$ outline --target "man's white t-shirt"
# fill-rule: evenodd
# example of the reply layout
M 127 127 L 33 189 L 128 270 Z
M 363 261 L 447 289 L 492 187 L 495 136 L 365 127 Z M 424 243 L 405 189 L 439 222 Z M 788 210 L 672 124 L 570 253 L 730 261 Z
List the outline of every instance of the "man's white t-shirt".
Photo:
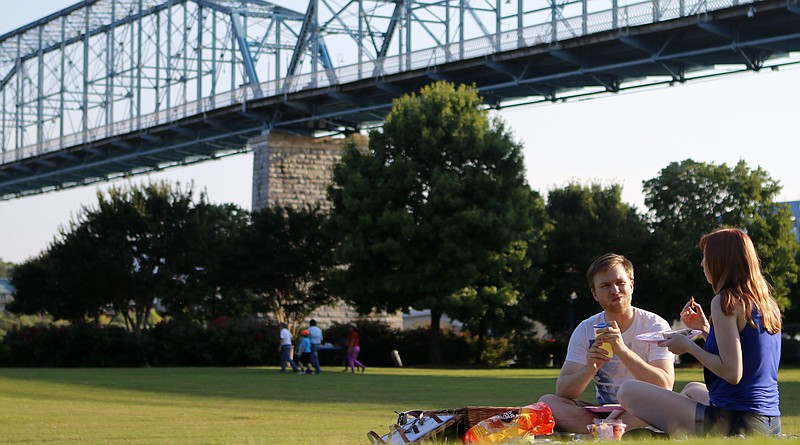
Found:
M 280 332 L 281 344 L 282 346 L 291 345 L 292 345 L 292 335 L 288 329 L 286 328 L 282 328 Z
M 623 343 L 646 362 L 651 364 L 658 360 L 665 360 L 674 361 L 674 356 L 667 348 L 635 339 L 637 335 L 650 332 L 669 330 L 671 326 L 663 318 L 651 312 L 634 307 L 634 316 L 633 323 L 622 335 Z M 618 403 L 616 395 L 620 385 L 627 380 L 634 378 L 616 354 L 609 362 L 603 365 L 594 377 L 596 388 L 596 396 L 599 404 Z M 566 356 L 566 361 L 574 362 L 586 366 L 586 355 L 595 338 L 593 325 L 605 322 L 605 313 L 601 312 L 581 322 L 571 335 Z

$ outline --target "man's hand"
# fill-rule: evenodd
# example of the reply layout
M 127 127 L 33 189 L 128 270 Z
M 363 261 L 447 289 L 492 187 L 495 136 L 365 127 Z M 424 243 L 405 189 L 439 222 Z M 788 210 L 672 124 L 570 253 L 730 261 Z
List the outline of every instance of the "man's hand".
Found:
M 600 347 L 599 343 L 596 340 L 595 343 L 588 349 L 586 359 L 587 364 L 587 368 L 593 371 L 593 374 L 596 374 L 599 369 L 606 363 L 610 362 L 611 358 L 607 355 L 607 351 L 606 351 Z
M 618 327 L 617 321 L 610 321 L 611 326 L 609 327 L 598 330 L 595 342 L 593 346 L 598 346 L 606 343 L 610 344 L 614 353 L 618 354 L 626 347 L 622 338 L 622 334 Z

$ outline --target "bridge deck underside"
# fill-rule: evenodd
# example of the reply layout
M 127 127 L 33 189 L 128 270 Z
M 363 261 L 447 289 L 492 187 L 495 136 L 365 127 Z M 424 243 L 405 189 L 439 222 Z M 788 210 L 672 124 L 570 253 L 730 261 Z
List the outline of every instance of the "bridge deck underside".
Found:
M 749 5 L 706 14 L 599 33 L 547 45 L 541 45 L 350 83 L 251 100 L 243 105 L 220 109 L 144 130 L 89 142 L 40 156 L 0 165 L 0 200 L 156 170 L 246 151 L 248 139 L 272 128 L 282 128 L 302 133 L 322 129 L 351 131 L 379 122 L 389 110 L 393 99 L 436 80 L 477 85 L 487 104 L 501 107 L 515 100 L 552 101 L 575 96 L 611 93 L 635 86 L 687 81 L 713 73 L 759 69 L 800 49 L 800 9 L 784 1 L 760 2 L 756 12 Z

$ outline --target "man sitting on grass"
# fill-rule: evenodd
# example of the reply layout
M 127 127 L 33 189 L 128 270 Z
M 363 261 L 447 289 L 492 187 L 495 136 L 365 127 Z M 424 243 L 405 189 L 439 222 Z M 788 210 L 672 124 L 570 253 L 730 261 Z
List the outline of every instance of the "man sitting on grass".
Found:
M 591 412 L 587 407 L 595 404 L 577 400 L 591 381 L 595 381 L 597 402 L 601 405 L 618 403 L 616 393 L 623 382 L 632 379 L 648 382 L 670 390 L 674 382 L 674 355 L 666 348 L 634 339 L 637 334 L 667 330 L 671 327 L 664 319 L 656 314 L 631 306 L 634 276 L 632 263 L 622 255 L 605 254 L 593 262 L 586 274 L 593 298 L 602 306 L 603 311 L 581 322 L 571 335 L 566 358 L 556 384 L 556 393 L 542 396 L 539 400 L 549 404 L 556 423 L 556 429 L 564 432 L 587 433 L 586 426 L 592 424 L 595 417 L 603 417 L 610 413 Z M 630 429 L 647 426 L 644 422 L 625 412 L 618 416 Z M 595 332 L 593 326 L 604 322 L 610 325 Z

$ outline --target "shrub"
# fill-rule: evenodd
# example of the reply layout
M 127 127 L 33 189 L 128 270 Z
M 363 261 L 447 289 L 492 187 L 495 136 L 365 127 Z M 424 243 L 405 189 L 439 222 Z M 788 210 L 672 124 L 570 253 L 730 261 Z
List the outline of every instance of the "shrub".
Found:
M 12 326 L 0 343 L 0 366 L 37 367 L 239 366 L 277 365 L 279 361 L 279 328 L 276 323 L 252 319 L 236 319 L 218 318 L 205 325 L 190 321 L 173 319 L 161 322 L 137 335 L 115 325 L 102 327 L 96 323 L 79 323 L 65 325 Z M 430 328 L 396 330 L 381 321 L 357 320 L 361 349 L 359 360 L 367 366 L 394 367 L 391 352 L 397 349 L 405 366 L 429 365 Z M 551 354 L 555 366 L 559 366 L 566 354 L 566 340 L 547 341 L 526 334 L 513 337 L 494 337 L 486 340 L 481 362 L 486 366 L 544 367 L 549 365 Z M 473 366 L 476 353 L 476 337 L 447 330 L 441 332 L 441 355 L 445 366 Z M 347 324 L 334 324 L 324 331 L 324 340 L 344 348 L 348 330 Z M 321 352 L 321 361 L 324 366 L 337 366 L 341 364 L 341 350 Z
M 28 326 L 11 328 L 0 344 L 0 365 L 24 367 L 77 367 L 196 366 L 236 366 L 276 364 L 279 359 L 277 348 L 278 328 L 273 324 L 252 320 L 228 320 L 208 327 L 185 321 L 165 321 L 136 335 L 116 325 L 101 327 L 95 324 L 79 323 L 63 326 Z
M 514 351 L 511 347 L 511 342 L 509 338 L 505 337 L 491 337 L 485 339 L 485 345 L 481 357 L 481 364 L 492 368 L 501 367 L 506 367 L 515 362 L 515 356 Z
M 552 366 L 559 367 L 563 364 L 566 356 L 567 346 L 567 339 L 545 339 L 522 333 L 514 337 L 515 366 L 525 368 L 539 368 Z
M 249 319 L 238 319 L 230 320 L 222 318 L 211 321 L 207 329 L 210 337 L 210 345 L 213 363 L 218 366 L 243 366 L 262 365 L 268 363 L 278 363 L 280 359 L 277 344 L 280 329 L 277 325 Z
M 209 336 L 204 326 L 187 321 L 164 321 L 145 331 L 154 343 L 149 356 L 151 366 L 210 366 L 213 362 L 213 357 L 209 343 Z
M 430 362 L 430 340 L 431 332 L 430 328 L 416 328 L 398 332 L 399 340 L 397 349 L 401 356 L 404 365 L 413 366 L 423 365 Z M 449 330 L 442 330 L 440 336 L 440 344 L 442 360 L 448 365 L 465 366 L 473 364 L 476 348 L 471 338 L 463 334 L 457 334 Z
M 158 324 L 152 329 L 145 331 L 153 343 L 151 358 L 151 366 L 242 366 L 272 364 L 277 364 L 279 360 L 278 344 L 279 330 L 276 324 L 255 320 L 217 318 L 206 326 L 188 321 L 178 320 L 164 321 Z
M 146 366 L 146 347 L 142 338 L 137 338 L 120 327 L 108 327 L 102 328 L 93 324 L 77 323 L 64 326 L 39 326 L 12 328 L 3 339 L 0 355 L 0 364 L 7 366 L 34 367 L 89 367 L 112 366 Z

